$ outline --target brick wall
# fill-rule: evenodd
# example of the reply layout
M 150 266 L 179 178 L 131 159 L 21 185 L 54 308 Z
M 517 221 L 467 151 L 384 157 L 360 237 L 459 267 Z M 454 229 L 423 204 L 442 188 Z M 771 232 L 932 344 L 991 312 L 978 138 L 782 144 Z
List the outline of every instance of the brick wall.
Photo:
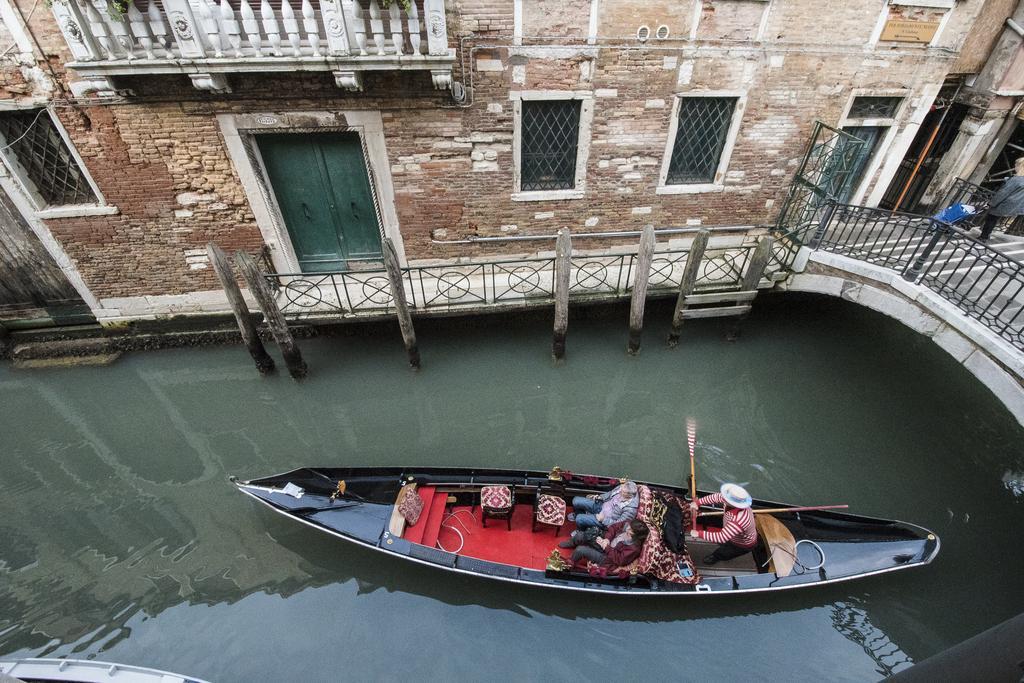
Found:
M 753 0 L 702 0 L 697 44 L 686 42 L 695 8 L 690 3 L 629 0 L 600 3 L 598 47 L 583 44 L 589 25 L 590 3 L 578 0 L 525 0 L 524 35 L 537 31 L 573 35 L 572 46 L 553 49 L 551 40 L 524 40 L 523 47 L 512 46 L 512 0 L 455 0 L 449 3 L 451 45 L 465 47 L 454 66 L 454 78 L 472 88 L 464 107 L 433 89 L 425 72 L 368 72 L 363 93 L 351 94 L 337 88 L 328 73 L 230 76 L 233 93 L 219 96 L 197 91 L 181 76 L 142 76 L 117 80 L 135 94 L 116 105 L 93 101 L 58 108 L 59 115 L 107 202 L 119 208 L 119 215 L 46 221 L 95 295 L 99 298 L 175 294 L 216 288 L 214 276 L 187 256 L 213 239 L 227 249 L 258 251 L 264 241 L 216 121 L 221 113 L 380 110 L 397 212 L 407 257 L 411 260 L 507 253 L 551 247 L 545 243 L 441 245 L 431 241 L 484 235 L 549 234 L 563 226 L 588 231 L 636 230 L 649 223 L 659 226 L 759 224 L 773 219 L 817 118 L 835 125 L 853 89 L 909 88 L 914 101 L 927 85 L 941 83 L 953 55 L 906 45 L 876 53 L 863 47 L 877 24 L 881 5 L 851 0 L 831 4 L 826 22 L 816 0 L 780 0 L 771 4 L 764 44 L 749 41 L 770 4 Z M 582 90 L 595 95 L 584 198 L 558 201 L 513 201 L 513 92 L 517 90 Z M 656 193 L 676 94 L 720 90 L 745 92 L 746 106 L 721 192 L 696 194 Z M 625 44 L 640 23 L 670 27 L 670 40 Z M 52 25 L 44 37 L 61 60 L 61 38 Z M 954 11 L 974 13 L 981 0 L 964 0 Z

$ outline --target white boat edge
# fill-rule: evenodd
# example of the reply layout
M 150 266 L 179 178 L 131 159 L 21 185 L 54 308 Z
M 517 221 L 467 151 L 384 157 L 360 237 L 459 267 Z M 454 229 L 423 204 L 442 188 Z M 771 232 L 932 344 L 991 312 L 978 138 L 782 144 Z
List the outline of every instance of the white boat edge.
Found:
M 22 659 L 14 660 L 0 661 L 0 683 L 6 683 L 4 676 L 10 677 L 14 680 L 27 679 L 84 683 L 210 683 L 202 679 L 149 668 L 91 660 L 61 659 Z

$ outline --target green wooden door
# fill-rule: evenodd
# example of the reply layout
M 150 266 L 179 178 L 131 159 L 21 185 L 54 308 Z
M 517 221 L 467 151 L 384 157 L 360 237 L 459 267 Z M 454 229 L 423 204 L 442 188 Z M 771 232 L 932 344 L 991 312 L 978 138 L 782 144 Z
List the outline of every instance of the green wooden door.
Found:
M 266 170 L 303 273 L 348 269 L 352 260 L 376 260 L 382 258 L 380 233 L 361 145 L 357 133 L 331 133 L 327 134 L 283 134 L 259 135 L 257 139 Z
M 864 142 L 853 161 L 846 185 L 842 189 L 839 195 L 840 201 L 849 202 L 861 183 L 868 165 L 875 153 L 881 139 L 889 127 L 861 126 L 844 126 L 842 130 L 851 134 Z

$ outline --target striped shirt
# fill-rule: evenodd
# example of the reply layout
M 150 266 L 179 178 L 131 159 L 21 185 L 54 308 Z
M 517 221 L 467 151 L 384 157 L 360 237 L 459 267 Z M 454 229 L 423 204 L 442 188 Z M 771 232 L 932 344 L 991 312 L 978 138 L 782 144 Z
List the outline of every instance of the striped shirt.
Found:
M 740 509 L 731 507 L 724 514 L 723 529 L 713 531 L 705 530 L 696 532 L 697 536 L 701 539 L 720 544 L 731 543 L 739 547 L 748 548 L 752 547 L 756 544 L 758 539 L 755 525 L 754 515 L 749 508 Z M 698 505 L 714 504 L 725 505 L 724 497 L 719 492 L 697 499 Z

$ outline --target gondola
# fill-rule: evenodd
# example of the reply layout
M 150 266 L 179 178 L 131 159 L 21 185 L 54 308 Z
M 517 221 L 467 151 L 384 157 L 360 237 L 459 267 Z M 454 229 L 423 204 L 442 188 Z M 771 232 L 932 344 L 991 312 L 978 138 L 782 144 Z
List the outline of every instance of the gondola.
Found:
M 23 659 L 10 661 L 0 661 L 0 680 L 23 681 L 34 683 L 52 682 L 71 683 L 206 683 L 199 679 L 149 668 L 90 660 L 62 659 Z
M 912 524 L 828 510 L 802 511 L 798 509 L 756 514 L 760 543 L 756 553 L 707 566 L 702 559 L 716 546 L 690 539 L 684 548 L 669 549 L 661 535 L 665 508 L 677 504 L 690 524 L 686 488 L 636 481 L 639 501 L 637 516 L 651 529 L 638 560 L 614 574 L 566 565 L 569 552 L 556 547 L 575 527 L 563 513 L 571 511 L 571 497 L 606 492 L 620 483 L 619 479 L 571 473 L 554 468 L 551 472 L 491 469 L 386 467 L 382 468 L 307 468 L 249 481 L 232 480 L 238 489 L 283 515 L 349 541 L 409 561 L 462 574 L 532 586 L 621 595 L 681 595 L 753 593 L 834 583 L 929 564 L 941 547 L 936 534 Z M 794 506 L 754 499 L 753 510 Z M 495 491 L 507 498 L 494 503 Z M 697 526 L 708 519 L 698 514 Z

